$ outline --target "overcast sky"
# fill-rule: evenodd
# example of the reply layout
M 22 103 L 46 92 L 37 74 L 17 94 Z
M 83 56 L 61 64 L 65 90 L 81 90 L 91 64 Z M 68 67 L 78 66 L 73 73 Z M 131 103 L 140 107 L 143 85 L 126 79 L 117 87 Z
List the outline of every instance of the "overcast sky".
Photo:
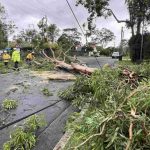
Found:
M 55 24 L 61 29 L 69 27 L 75 27 L 79 28 L 66 2 L 66 0 L 2 0 L 0 1 L 5 8 L 8 14 L 9 18 L 10 19 L 14 21 L 19 30 L 23 29 L 28 28 L 29 24 L 34 24 L 35 29 L 36 27 L 38 22 L 43 16 L 47 15 L 49 23 L 51 23 Z M 118 45 L 120 41 L 121 27 L 126 25 L 124 24 L 118 24 L 114 18 L 110 16 L 110 18 L 106 20 L 104 19 L 97 19 L 96 23 L 98 28 L 100 29 L 104 27 L 109 29 L 115 33 L 116 38 L 115 42 L 117 46 Z M 128 14 L 124 3 L 124 0 L 111 0 L 110 7 L 112 9 L 119 19 L 126 19 L 128 18 Z M 68 0 L 74 11 L 81 25 L 86 21 L 88 15 L 87 10 L 82 7 L 84 6 L 75 7 L 75 1 L 77 0 Z M 130 36 L 130 31 L 124 28 L 124 38 L 129 38 Z

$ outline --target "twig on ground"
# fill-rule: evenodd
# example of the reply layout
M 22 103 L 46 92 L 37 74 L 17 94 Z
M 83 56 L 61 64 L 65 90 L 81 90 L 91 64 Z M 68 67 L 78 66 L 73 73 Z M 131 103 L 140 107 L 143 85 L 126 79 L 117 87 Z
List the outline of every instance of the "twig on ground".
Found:
M 131 120 L 129 128 L 129 141 L 128 142 L 125 150 L 129 150 L 130 147 L 132 142 L 133 132 L 133 122 Z
M 91 139 L 95 137 L 95 136 L 99 136 L 102 135 L 106 125 L 106 123 L 104 123 L 102 127 L 102 129 L 100 133 L 91 135 L 89 138 L 88 138 L 83 142 L 77 146 L 72 149 L 76 149 L 82 146 Z

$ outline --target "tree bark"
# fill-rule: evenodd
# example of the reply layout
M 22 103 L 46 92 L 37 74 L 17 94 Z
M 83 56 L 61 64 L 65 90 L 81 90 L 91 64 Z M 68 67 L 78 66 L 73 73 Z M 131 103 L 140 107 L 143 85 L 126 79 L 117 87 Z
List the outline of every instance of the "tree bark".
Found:
M 140 33 L 141 27 L 141 21 L 142 23 L 140 16 L 137 21 L 137 30 L 136 34 L 140 34 L 141 32 Z
M 134 33 L 134 26 L 131 26 L 131 30 L 132 36 L 136 35 Z
M 71 65 L 74 69 L 75 71 L 85 74 L 90 75 L 96 70 L 98 69 L 96 68 L 92 68 L 85 66 L 80 65 L 76 63 L 71 63 Z

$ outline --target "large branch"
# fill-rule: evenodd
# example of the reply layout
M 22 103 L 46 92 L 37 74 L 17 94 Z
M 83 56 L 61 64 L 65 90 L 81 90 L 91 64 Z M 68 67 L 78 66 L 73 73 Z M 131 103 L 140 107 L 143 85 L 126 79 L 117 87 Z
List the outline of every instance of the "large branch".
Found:
M 127 20 L 119 20 L 111 9 L 108 9 L 106 8 L 104 9 L 110 11 L 113 16 L 118 23 L 124 23 L 122 22 L 126 23 L 129 23 L 131 21 Z
M 78 72 L 85 74 L 91 75 L 96 69 L 97 71 L 97 68 L 92 68 L 85 66 L 80 65 L 76 63 L 71 63 L 71 64 L 75 71 L 76 70 Z
M 64 61 L 60 61 L 55 58 L 52 58 L 48 56 L 47 55 L 43 50 L 43 55 L 53 63 L 57 66 L 55 67 L 58 67 L 65 68 L 69 70 L 73 70 L 73 67 L 69 64 L 65 63 Z M 52 50 L 53 56 L 54 57 L 55 57 L 54 53 Z
M 47 56 L 47 55 L 43 49 L 42 53 L 45 57 L 53 63 L 56 61 L 52 58 Z

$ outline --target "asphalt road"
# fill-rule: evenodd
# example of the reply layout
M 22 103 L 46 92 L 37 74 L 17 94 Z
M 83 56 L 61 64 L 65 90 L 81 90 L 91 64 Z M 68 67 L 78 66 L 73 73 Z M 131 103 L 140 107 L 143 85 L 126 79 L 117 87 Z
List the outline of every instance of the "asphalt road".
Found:
M 69 105 L 70 106 L 66 108 L 55 121 L 52 122 L 52 123 L 39 137 L 40 140 L 39 141 L 34 149 L 35 150 L 41 150 L 43 149 L 48 150 L 52 150 L 62 136 L 64 132 L 65 123 L 70 113 L 72 113 L 76 109 Z M 116 59 L 112 59 L 109 57 L 78 57 L 78 59 L 81 63 L 85 64 L 90 67 L 94 67 L 101 68 L 104 64 L 108 64 L 112 66 L 112 67 L 115 66 L 116 62 L 118 62 L 118 60 Z M 65 101 L 64 103 L 66 103 Z
M 60 100 L 58 96 L 57 95 L 58 91 L 62 90 L 73 84 L 73 82 L 60 82 L 50 81 L 44 80 L 39 77 L 37 77 L 30 75 L 30 72 L 26 70 L 23 70 L 18 73 L 12 72 L 12 73 L 0 75 L 0 85 L 1 83 L 0 92 L 0 105 L 5 98 L 15 99 L 19 101 L 18 105 L 19 105 L 16 110 L 12 110 L 10 113 L 8 118 L 7 118 L 5 123 L 8 123 L 15 120 L 25 116 L 38 110 L 50 104 L 52 104 Z M 65 125 L 67 119 L 70 114 L 77 110 L 73 107 L 72 107 L 70 103 L 66 101 L 60 101 L 55 105 L 41 112 L 40 113 L 40 114 L 44 114 L 45 117 L 47 122 L 47 127 L 42 129 L 39 131 L 38 136 L 38 141 L 35 146 L 34 150 L 52 150 L 64 133 L 64 129 Z M 95 67 L 100 68 L 105 64 L 107 63 L 113 67 L 118 60 L 109 58 L 107 57 L 78 57 L 78 60 L 84 64 L 85 64 L 90 67 Z M 4 129 L 0 131 L 0 150 L 2 150 L 3 143 L 9 140 L 9 135 L 11 130 L 14 130 L 14 126 L 16 126 L 16 123 L 8 128 Z M 41 89 L 45 87 L 48 88 L 53 94 L 53 96 L 47 97 L 42 94 Z M 0 113 L 0 118 L 5 118 L 6 113 Z M 1 123 L 0 126 L 2 126 Z
M 115 65 L 118 61 L 118 59 L 113 59 L 110 57 L 78 57 L 76 58 L 82 62 L 82 63 L 88 65 L 86 66 L 92 67 L 101 68 L 103 65 L 108 64 L 113 67 L 114 65 L 115 67 Z
M 20 72 L 13 72 L 6 74 L 0 74 L 0 123 L 0 127 L 3 127 L 4 124 L 2 124 L 1 120 L 5 119 L 4 123 L 7 124 L 26 116 L 39 110 L 47 106 L 54 104 L 53 106 L 46 109 L 37 114 L 43 114 L 45 118 L 47 123 L 47 127 L 45 129 L 45 127 L 39 131 L 38 136 L 38 140 L 37 145 L 46 137 L 47 139 L 49 138 L 49 134 L 45 135 L 45 130 L 47 134 L 48 133 L 47 129 L 47 128 L 51 127 L 52 123 L 54 123 L 57 119 L 60 116 L 65 113 L 62 118 L 61 116 L 61 124 L 57 125 L 54 130 L 53 127 L 51 131 L 55 130 L 56 131 L 56 135 L 50 138 L 52 139 L 51 146 L 49 146 L 48 145 L 42 142 L 42 144 L 45 148 L 43 149 L 47 150 L 52 149 L 63 134 L 63 130 L 62 129 L 60 133 L 60 129 L 64 128 L 66 120 L 71 113 L 75 111 L 75 110 L 72 106 L 71 107 L 69 102 L 62 100 L 58 97 L 58 92 L 63 90 L 74 83 L 71 81 L 67 82 L 55 81 L 50 81 L 47 79 L 43 79 L 42 77 L 33 75 L 29 70 L 21 70 L 20 68 Z M 24 121 L 23 119 L 22 121 L 12 125 L 7 128 L 0 130 L 0 150 L 2 150 L 3 144 L 7 141 L 8 141 L 10 136 L 9 136 L 11 131 L 16 129 L 15 128 L 18 124 L 22 124 Z M 16 109 L 12 110 L 7 113 L 5 111 L 1 111 L 2 110 L 1 106 L 2 102 L 5 99 L 12 99 L 17 100 L 18 106 Z M 53 95 L 51 96 L 47 96 L 43 95 L 42 90 L 43 88 L 47 88 Z M 49 143 L 49 140 L 45 140 L 47 143 Z M 39 147 L 40 149 L 41 143 Z M 38 150 L 38 148 L 35 149 Z M 43 136 L 44 133 L 44 137 Z

